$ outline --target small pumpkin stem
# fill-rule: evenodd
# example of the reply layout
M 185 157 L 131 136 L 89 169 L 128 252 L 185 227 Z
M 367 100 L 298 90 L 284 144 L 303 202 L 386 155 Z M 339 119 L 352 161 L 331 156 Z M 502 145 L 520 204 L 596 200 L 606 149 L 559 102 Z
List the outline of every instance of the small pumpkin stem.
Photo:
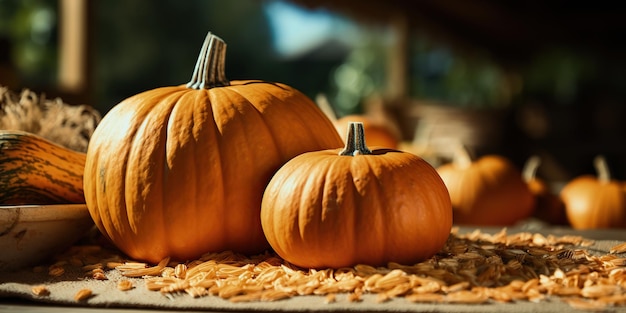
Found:
M 453 164 L 456 166 L 460 168 L 468 168 L 472 163 L 472 159 L 468 151 L 464 145 L 460 143 L 458 143 L 455 148 L 453 160 Z
M 596 156 L 594 160 L 594 165 L 597 172 L 597 177 L 599 181 L 605 183 L 609 182 L 611 178 L 609 169 L 606 161 L 604 157 L 600 155 L 601 156 Z
M 367 155 L 372 153 L 366 145 L 365 141 L 364 128 L 362 122 L 350 122 L 348 126 L 348 130 L 345 148 L 338 155 L 346 156 Z
M 523 179 L 527 182 L 531 181 L 531 180 L 535 179 L 537 170 L 541 162 L 540 157 L 535 155 L 533 155 L 528 159 L 523 168 L 522 175 Z
M 186 86 L 193 89 L 208 89 L 216 87 L 227 86 L 231 84 L 227 78 L 226 79 L 225 70 L 226 43 L 220 38 L 209 32 L 206 37 L 199 56 L 190 82 Z

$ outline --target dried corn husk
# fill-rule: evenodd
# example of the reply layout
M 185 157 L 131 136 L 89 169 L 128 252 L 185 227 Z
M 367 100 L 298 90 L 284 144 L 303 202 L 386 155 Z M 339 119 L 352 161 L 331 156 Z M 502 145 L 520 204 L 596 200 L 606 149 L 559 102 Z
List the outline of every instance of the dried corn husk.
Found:
M 0 86 L 0 129 L 11 130 L 21 130 L 36 134 L 70 149 L 86 153 L 87 146 L 92 134 L 101 118 L 100 112 L 88 105 L 70 105 L 63 102 L 60 98 L 52 99 L 46 98 L 44 94 L 38 94 L 25 88 L 18 94 L 10 90 L 6 87 Z

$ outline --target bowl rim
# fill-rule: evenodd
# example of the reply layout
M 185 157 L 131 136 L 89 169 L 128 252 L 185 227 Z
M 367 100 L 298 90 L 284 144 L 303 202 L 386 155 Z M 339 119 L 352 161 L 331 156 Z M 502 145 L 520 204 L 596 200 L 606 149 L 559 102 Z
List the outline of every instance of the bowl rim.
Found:
M 8 215 L 13 214 L 21 222 L 31 222 L 80 219 L 90 217 L 90 214 L 86 204 L 56 204 L 34 205 L 0 205 L 0 215 Z

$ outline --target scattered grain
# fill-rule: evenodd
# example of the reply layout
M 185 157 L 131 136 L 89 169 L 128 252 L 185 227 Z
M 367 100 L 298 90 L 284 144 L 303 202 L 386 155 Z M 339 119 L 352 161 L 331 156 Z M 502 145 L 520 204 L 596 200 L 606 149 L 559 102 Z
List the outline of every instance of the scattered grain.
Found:
M 133 288 L 135 288 L 134 287 L 133 283 L 129 280 L 123 279 L 125 280 L 120 280 L 117 284 L 117 289 L 123 291 L 127 291 Z
M 65 272 L 65 269 L 61 266 L 54 265 L 50 267 L 48 271 L 49 276 L 56 277 L 62 276 Z
M 619 244 L 618 244 L 610 248 L 610 249 L 609 253 L 613 254 L 617 254 L 626 252 L 626 242 L 624 242 Z
M 104 250 L 88 246 L 75 249 L 49 267 L 50 276 L 63 275 L 65 264 L 81 268 L 91 275 L 105 275 L 108 270 L 118 270 L 123 276 L 141 278 L 148 290 L 161 292 L 167 297 L 177 294 L 186 294 L 192 297 L 219 296 L 232 302 L 275 301 L 300 295 L 320 295 L 326 303 L 336 302 L 338 294 L 346 294 L 346 301 L 363 301 L 363 294 L 374 294 L 376 302 L 386 302 L 398 297 L 417 303 L 454 303 L 473 304 L 522 301 L 543 302 L 550 298 L 559 298 L 574 308 L 595 310 L 626 305 L 626 258 L 618 254 L 626 252 L 626 243 L 614 246 L 609 254 L 598 255 L 587 250 L 592 241 L 578 236 L 561 236 L 534 234 L 529 232 L 508 234 L 506 228 L 494 234 L 485 233 L 478 230 L 461 235 L 455 227 L 445 246 L 433 257 L 416 264 L 402 264 L 392 263 L 379 267 L 362 264 L 350 268 L 334 269 L 303 269 L 290 264 L 271 252 L 249 257 L 228 251 L 206 254 L 195 260 L 184 263 L 178 263 L 165 259 L 155 265 L 125 260 L 115 255 L 107 255 Z M 119 290 L 128 290 L 134 287 L 130 279 L 118 282 Z
M 130 277 L 134 277 L 151 276 L 160 275 L 165 267 L 169 262 L 169 258 L 166 258 L 161 261 L 155 266 L 149 267 L 144 263 L 126 263 L 122 266 L 118 266 L 116 269 L 120 270 L 124 276 Z
M 92 292 L 90 289 L 84 288 L 86 289 L 82 289 L 77 292 L 74 297 L 74 300 L 78 302 L 80 301 L 84 301 L 91 297 L 92 296 Z
M 174 273 L 175 277 L 179 278 L 184 279 L 187 271 L 187 267 L 186 265 L 181 263 L 182 264 L 177 264 L 174 269 Z
M 336 302 L 336 294 L 332 293 L 330 293 L 325 296 L 325 303 L 332 303 Z
M 98 280 L 108 280 L 108 279 L 104 272 L 98 271 L 97 271 L 92 274 L 92 278 Z
M 31 288 L 31 292 L 35 295 L 37 296 L 41 296 L 41 297 L 50 295 L 50 292 L 48 288 L 44 285 L 36 285 Z

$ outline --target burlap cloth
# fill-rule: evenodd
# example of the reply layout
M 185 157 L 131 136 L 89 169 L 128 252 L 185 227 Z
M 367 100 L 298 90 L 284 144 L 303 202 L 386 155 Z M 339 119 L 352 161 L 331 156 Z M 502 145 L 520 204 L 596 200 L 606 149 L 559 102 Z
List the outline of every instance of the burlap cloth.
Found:
M 47 271 L 37 272 L 31 268 L 0 274 L 0 301 L 15 302 L 42 309 L 48 305 L 71 307 L 82 307 L 142 309 L 255 312 L 262 311 L 295 312 L 314 312 L 318 311 L 349 312 L 560 312 L 573 309 L 558 298 L 548 298 L 538 303 L 524 301 L 509 303 L 492 302 L 488 304 L 468 305 L 441 303 L 412 303 L 400 297 L 383 303 L 377 303 L 374 295 L 364 294 L 360 302 L 349 302 L 346 295 L 339 294 L 334 303 L 326 303 L 324 296 L 300 296 L 283 300 L 268 302 L 259 301 L 255 302 L 234 303 L 216 296 L 192 297 L 187 294 L 163 294 L 159 292 L 147 290 L 143 279 L 130 278 L 136 287 L 124 292 L 117 289 L 117 283 L 124 278 L 118 270 L 114 269 L 106 271 L 107 280 L 97 280 L 90 278 L 85 278 L 84 271 L 81 267 L 66 266 L 66 273 L 58 277 L 51 277 Z M 611 247 L 626 240 L 626 231 L 618 230 L 605 230 L 578 232 L 565 228 L 552 228 L 536 231 L 541 233 L 558 235 L 575 234 L 594 240 L 594 245 L 585 248 L 595 254 L 606 254 Z M 93 290 L 93 296 L 85 301 L 78 302 L 74 300 L 75 293 L 84 288 Z M 45 284 L 51 294 L 45 296 L 37 296 L 32 293 L 32 286 Z M 486 232 L 495 232 L 497 229 L 480 229 Z M 626 310 L 622 308 L 611 308 L 607 311 Z M 522 229 L 511 228 L 509 234 Z M 474 230 L 461 228 L 461 232 Z

